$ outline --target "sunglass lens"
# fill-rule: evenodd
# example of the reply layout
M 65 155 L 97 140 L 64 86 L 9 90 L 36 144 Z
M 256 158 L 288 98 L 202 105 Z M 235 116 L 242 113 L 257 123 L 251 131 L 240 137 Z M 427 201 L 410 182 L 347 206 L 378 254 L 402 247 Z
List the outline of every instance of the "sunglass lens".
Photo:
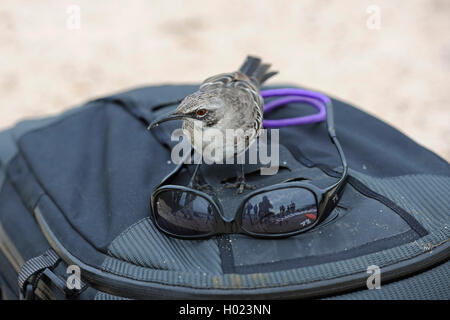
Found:
M 242 217 L 242 226 L 246 231 L 259 234 L 278 234 L 289 233 L 301 230 L 311 226 L 317 219 L 317 206 L 314 194 L 309 190 L 302 188 L 285 188 L 258 194 L 250 198 L 245 205 Z
M 190 192 L 171 190 L 158 193 L 155 204 L 155 216 L 157 225 L 161 228 L 172 234 L 183 236 L 203 236 L 213 233 L 215 224 L 215 210 L 212 204 L 207 200 L 201 196 Z

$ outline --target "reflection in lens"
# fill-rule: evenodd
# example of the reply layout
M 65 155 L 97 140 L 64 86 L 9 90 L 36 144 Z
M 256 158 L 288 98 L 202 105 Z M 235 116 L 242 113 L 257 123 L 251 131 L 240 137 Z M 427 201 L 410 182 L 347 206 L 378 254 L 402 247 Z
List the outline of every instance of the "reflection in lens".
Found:
M 210 234 L 214 230 L 215 220 L 215 211 L 212 205 L 209 201 L 202 197 L 190 192 L 172 190 L 168 190 L 158 194 L 156 201 L 156 210 L 155 215 L 158 226 L 171 233 L 182 236 L 190 236 Z
M 269 234 L 288 233 L 301 230 L 310 226 L 317 220 L 317 210 L 316 201 L 313 193 L 306 189 L 298 188 L 287 188 L 270 191 L 253 196 L 246 203 L 242 217 L 242 227 L 249 232 L 263 234 Z

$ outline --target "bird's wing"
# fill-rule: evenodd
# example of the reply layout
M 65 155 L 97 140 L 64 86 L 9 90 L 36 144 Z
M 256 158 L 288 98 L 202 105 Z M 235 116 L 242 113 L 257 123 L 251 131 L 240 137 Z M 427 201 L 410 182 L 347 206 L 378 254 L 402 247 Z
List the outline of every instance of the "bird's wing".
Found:
M 250 89 L 257 92 L 259 91 L 258 89 L 248 76 L 238 71 L 235 72 L 218 74 L 219 75 L 212 76 L 203 81 L 200 87 L 200 90 L 203 90 L 207 88 L 224 86 L 225 87 L 242 87 Z
M 261 133 L 263 117 L 263 109 L 264 101 L 260 94 L 257 86 L 252 82 L 248 76 L 237 70 L 236 72 L 219 74 L 208 78 L 201 84 L 199 91 L 207 91 L 220 88 L 236 88 L 241 89 L 237 92 L 235 91 L 233 95 L 237 95 L 239 91 L 243 94 L 239 106 L 251 111 L 252 109 L 253 113 L 254 122 L 252 128 L 253 133 L 251 139 L 257 136 Z
M 219 74 L 208 78 L 201 84 L 199 91 L 208 91 L 213 89 L 226 88 L 238 88 L 243 90 L 247 92 L 258 106 L 261 119 L 262 115 L 264 102 L 260 94 L 259 90 L 251 80 L 246 75 L 239 71 L 235 71 L 237 72 Z

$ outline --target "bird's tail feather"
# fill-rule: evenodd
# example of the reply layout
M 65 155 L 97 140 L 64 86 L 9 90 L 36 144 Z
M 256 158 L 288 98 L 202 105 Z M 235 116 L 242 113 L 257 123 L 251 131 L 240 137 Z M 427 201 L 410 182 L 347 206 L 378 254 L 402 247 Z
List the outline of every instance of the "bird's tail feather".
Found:
M 277 71 L 268 72 L 271 66 L 270 64 L 262 63 L 261 59 L 257 57 L 251 56 L 247 56 L 246 60 L 239 70 L 241 72 L 249 77 L 258 87 L 262 85 L 266 80 L 278 73 Z

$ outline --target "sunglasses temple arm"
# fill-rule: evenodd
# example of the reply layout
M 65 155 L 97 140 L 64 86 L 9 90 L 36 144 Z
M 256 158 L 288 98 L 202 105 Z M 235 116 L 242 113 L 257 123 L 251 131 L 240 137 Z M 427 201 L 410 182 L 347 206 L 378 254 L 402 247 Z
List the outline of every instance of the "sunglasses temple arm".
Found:
M 343 183 L 347 176 L 348 172 L 348 167 L 345 155 L 340 144 L 339 140 L 337 139 L 334 122 L 334 112 L 333 107 L 331 101 L 326 103 L 326 118 L 328 134 L 332 143 L 334 144 L 336 148 L 340 158 L 343 169 L 342 175 L 338 181 L 334 185 L 329 188 L 329 190 L 334 189 Z
M 328 134 L 331 141 L 335 146 L 339 155 L 343 169 L 341 176 L 338 181 L 327 189 L 326 194 L 325 202 L 324 200 L 325 207 L 323 211 L 324 213 L 320 219 L 323 221 L 331 212 L 335 208 L 341 197 L 343 191 L 346 184 L 346 180 L 348 175 L 348 167 L 345 155 L 336 134 L 334 123 L 333 107 L 330 101 L 326 103 L 327 117 L 327 124 Z

